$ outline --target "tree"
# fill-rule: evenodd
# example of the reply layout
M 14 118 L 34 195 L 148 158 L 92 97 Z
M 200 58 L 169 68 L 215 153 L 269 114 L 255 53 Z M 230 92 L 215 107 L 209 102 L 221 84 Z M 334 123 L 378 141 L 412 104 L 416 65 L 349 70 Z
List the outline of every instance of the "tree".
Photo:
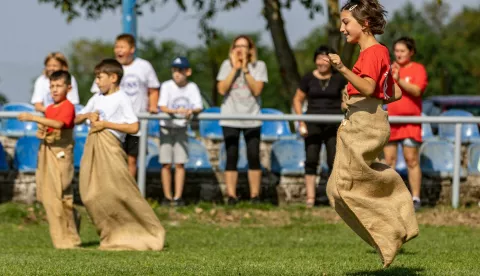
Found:
M 285 32 L 282 14 L 282 9 L 290 9 L 293 0 L 279 1 L 281 0 L 264 0 L 263 14 L 267 22 L 267 27 L 270 31 L 275 48 L 275 52 L 282 80 L 290 96 L 294 94 L 300 80 L 297 64 L 293 51 L 287 38 Z M 41 3 L 50 3 L 67 15 L 67 21 L 71 21 L 76 17 L 81 16 L 81 10 L 84 10 L 87 18 L 98 18 L 105 10 L 114 10 L 121 5 L 121 0 L 37 0 Z M 249 0 L 225 0 L 221 1 L 211 0 L 193 0 L 193 7 L 202 14 L 199 23 L 202 30 L 201 36 L 208 45 L 216 37 L 218 32 L 209 24 L 211 19 L 219 12 L 231 10 L 239 7 Z M 313 18 L 315 14 L 322 10 L 322 6 L 314 0 L 301 0 L 299 1 L 308 12 L 310 17 Z M 141 7 L 148 6 L 153 10 L 156 4 L 156 0 L 137 0 L 137 11 L 141 14 Z M 187 11 L 187 6 L 184 0 L 174 0 L 183 11 Z M 163 0 L 164 3 L 169 0 Z
M 415 39 L 417 46 L 417 52 L 415 59 L 426 67 L 429 79 L 429 84 L 426 91 L 426 95 L 445 94 L 478 94 L 480 87 L 480 52 L 478 48 L 478 37 L 480 33 L 480 23 L 477 19 L 480 15 L 480 9 L 465 8 L 462 12 L 454 16 L 450 22 L 444 21 L 448 14 L 448 6 L 444 2 L 440 8 L 435 0 L 425 4 L 422 10 L 418 10 L 410 3 L 406 4 L 403 8 L 395 12 L 387 27 L 385 34 L 381 38 L 382 42 L 391 48 L 394 41 L 402 36 L 409 36 Z

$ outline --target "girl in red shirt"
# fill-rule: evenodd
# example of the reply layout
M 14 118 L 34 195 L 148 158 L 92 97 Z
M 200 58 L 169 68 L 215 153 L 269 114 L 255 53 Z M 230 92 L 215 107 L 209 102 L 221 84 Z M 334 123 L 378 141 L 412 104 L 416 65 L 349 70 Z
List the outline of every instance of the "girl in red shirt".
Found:
M 392 71 L 393 77 L 401 89 L 403 93 L 402 99 L 388 106 L 388 114 L 394 116 L 421 116 L 422 110 L 422 96 L 428 83 L 426 70 L 423 65 L 412 61 L 412 57 L 416 52 L 415 42 L 412 38 L 406 37 L 402 37 L 394 42 L 393 46 L 396 60 L 392 66 Z M 395 168 L 397 157 L 397 145 L 403 146 L 403 151 L 408 171 L 408 179 L 412 194 L 415 209 L 417 210 L 421 207 L 420 196 L 420 189 L 422 176 L 419 161 L 419 148 L 422 141 L 421 130 L 422 132 L 421 124 L 391 124 L 391 133 L 389 143 L 385 146 L 384 151 L 385 159 L 388 165 Z
M 348 43 L 358 44 L 360 48 L 360 55 L 352 71 L 343 65 L 339 56 L 335 54 L 329 54 L 328 60 L 348 81 L 347 89 L 348 95 L 346 116 L 339 128 L 337 135 L 336 154 L 332 172 L 327 185 L 327 192 L 331 204 L 346 223 L 365 241 L 377 250 L 382 260 L 384 267 L 388 267 L 394 259 L 402 244 L 418 235 L 418 227 L 412 202 L 412 198 L 402 179 L 395 170 L 376 161 L 389 139 L 390 131 L 387 112 L 382 109 L 383 105 L 399 100 L 402 96 L 401 90 L 393 80 L 388 49 L 377 42 L 374 35 L 382 34 L 386 23 L 385 18 L 386 10 L 375 0 L 356 0 L 347 2 L 341 9 L 341 31 L 346 37 Z

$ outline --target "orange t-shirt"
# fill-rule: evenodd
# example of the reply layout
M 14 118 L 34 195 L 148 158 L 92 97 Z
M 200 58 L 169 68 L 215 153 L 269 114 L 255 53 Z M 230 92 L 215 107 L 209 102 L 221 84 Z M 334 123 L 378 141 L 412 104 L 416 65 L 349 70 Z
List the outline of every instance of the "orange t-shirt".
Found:
M 393 96 L 394 82 L 391 72 L 390 59 L 389 53 L 387 48 L 380 44 L 376 44 L 360 52 L 359 57 L 353 68 L 352 72 L 363 78 L 368 77 L 374 80 L 377 84 L 374 93 L 372 97 L 383 99 L 387 99 Z M 361 94 L 349 81 L 347 88 L 348 95 L 356 95 Z
M 422 96 L 416 97 L 402 90 L 402 98 L 398 101 L 389 104 L 387 109 L 389 116 L 420 116 L 422 112 Z M 423 94 L 428 84 L 428 80 L 426 71 L 423 65 L 412 61 L 410 64 L 399 69 L 399 77 L 407 82 L 418 86 Z M 408 138 L 414 139 L 415 141 L 422 142 L 421 131 L 421 124 L 391 124 L 391 132 L 390 141 L 402 140 Z
M 52 104 L 48 106 L 45 112 L 45 116 L 46 118 L 55 120 L 60 121 L 64 123 L 64 125 L 62 129 L 71 129 L 74 127 L 75 111 L 75 107 L 70 101 L 66 100 L 65 101 L 61 103 L 57 106 L 54 105 L 56 104 Z M 49 127 L 46 132 L 51 132 L 55 129 Z

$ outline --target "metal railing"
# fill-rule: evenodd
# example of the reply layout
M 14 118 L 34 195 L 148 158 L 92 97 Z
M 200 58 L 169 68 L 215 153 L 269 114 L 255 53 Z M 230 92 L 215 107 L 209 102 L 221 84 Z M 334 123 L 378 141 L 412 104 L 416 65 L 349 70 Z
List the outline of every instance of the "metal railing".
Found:
M 427 123 L 450 124 L 455 124 L 454 159 L 454 170 L 452 184 L 452 207 L 457 209 L 459 205 L 460 185 L 461 155 L 461 132 L 462 124 L 471 123 L 480 124 L 480 117 L 457 117 L 435 116 L 393 116 L 388 118 L 391 123 Z M 204 120 L 250 120 L 273 121 L 281 120 L 286 121 L 300 121 L 330 123 L 340 123 L 344 117 L 343 115 L 293 115 L 289 114 L 279 115 L 273 114 L 245 115 L 221 115 L 217 113 L 201 113 L 193 119 Z M 141 192 L 145 197 L 146 185 L 146 161 L 147 135 L 141 135 L 139 143 L 139 164 L 137 180 Z M 148 120 L 152 120 L 182 118 L 177 116 L 175 117 L 165 114 L 154 114 L 142 113 L 138 115 L 140 122 L 140 130 L 142 134 L 147 133 Z
M 471 123 L 480 124 L 480 117 L 461 117 L 431 116 L 393 116 L 388 118 L 391 123 L 426 123 L 449 124 L 455 124 L 454 157 L 454 170 L 452 184 L 452 207 L 457 209 L 459 205 L 460 185 L 461 155 L 461 134 L 462 124 Z M 217 113 L 201 113 L 194 117 L 195 120 L 250 120 L 273 121 L 283 120 L 284 121 L 300 121 L 330 123 L 340 123 L 344 116 L 342 115 L 293 115 L 289 114 L 279 115 L 273 114 L 245 115 L 221 115 Z M 140 121 L 140 128 L 141 134 L 139 144 L 138 169 L 137 182 L 141 193 L 145 196 L 146 188 L 146 163 L 148 120 L 160 120 L 181 119 L 181 116 L 172 116 L 162 113 L 158 114 L 140 113 L 138 117 Z M 0 111 L 0 119 L 11 118 L 15 118 L 22 112 L 10 112 Z M 42 116 L 42 114 L 35 114 Z

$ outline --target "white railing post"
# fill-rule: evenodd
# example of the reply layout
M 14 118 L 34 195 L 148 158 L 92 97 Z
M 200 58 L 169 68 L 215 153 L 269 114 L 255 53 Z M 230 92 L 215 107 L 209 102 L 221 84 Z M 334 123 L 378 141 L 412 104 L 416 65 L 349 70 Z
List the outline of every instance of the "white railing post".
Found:
M 456 123 L 455 126 L 455 133 L 454 156 L 454 171 L 452 185 L 452 207 L 454 208 L 458 208 L 459 206 L 460 188 L 460 181 L 461 159 L 461 143 L 462 145 L 461 136 L 461 132 L 462 124 L 460 123 Z
M 144 198 L 146 195 L 146 155 L 147 149 L 148 127 L 148 119 L 140 119 L 140 133 L 141 133 L 139 141 L 138 167 L 137 174 L 137 184 L 142 195 Z

